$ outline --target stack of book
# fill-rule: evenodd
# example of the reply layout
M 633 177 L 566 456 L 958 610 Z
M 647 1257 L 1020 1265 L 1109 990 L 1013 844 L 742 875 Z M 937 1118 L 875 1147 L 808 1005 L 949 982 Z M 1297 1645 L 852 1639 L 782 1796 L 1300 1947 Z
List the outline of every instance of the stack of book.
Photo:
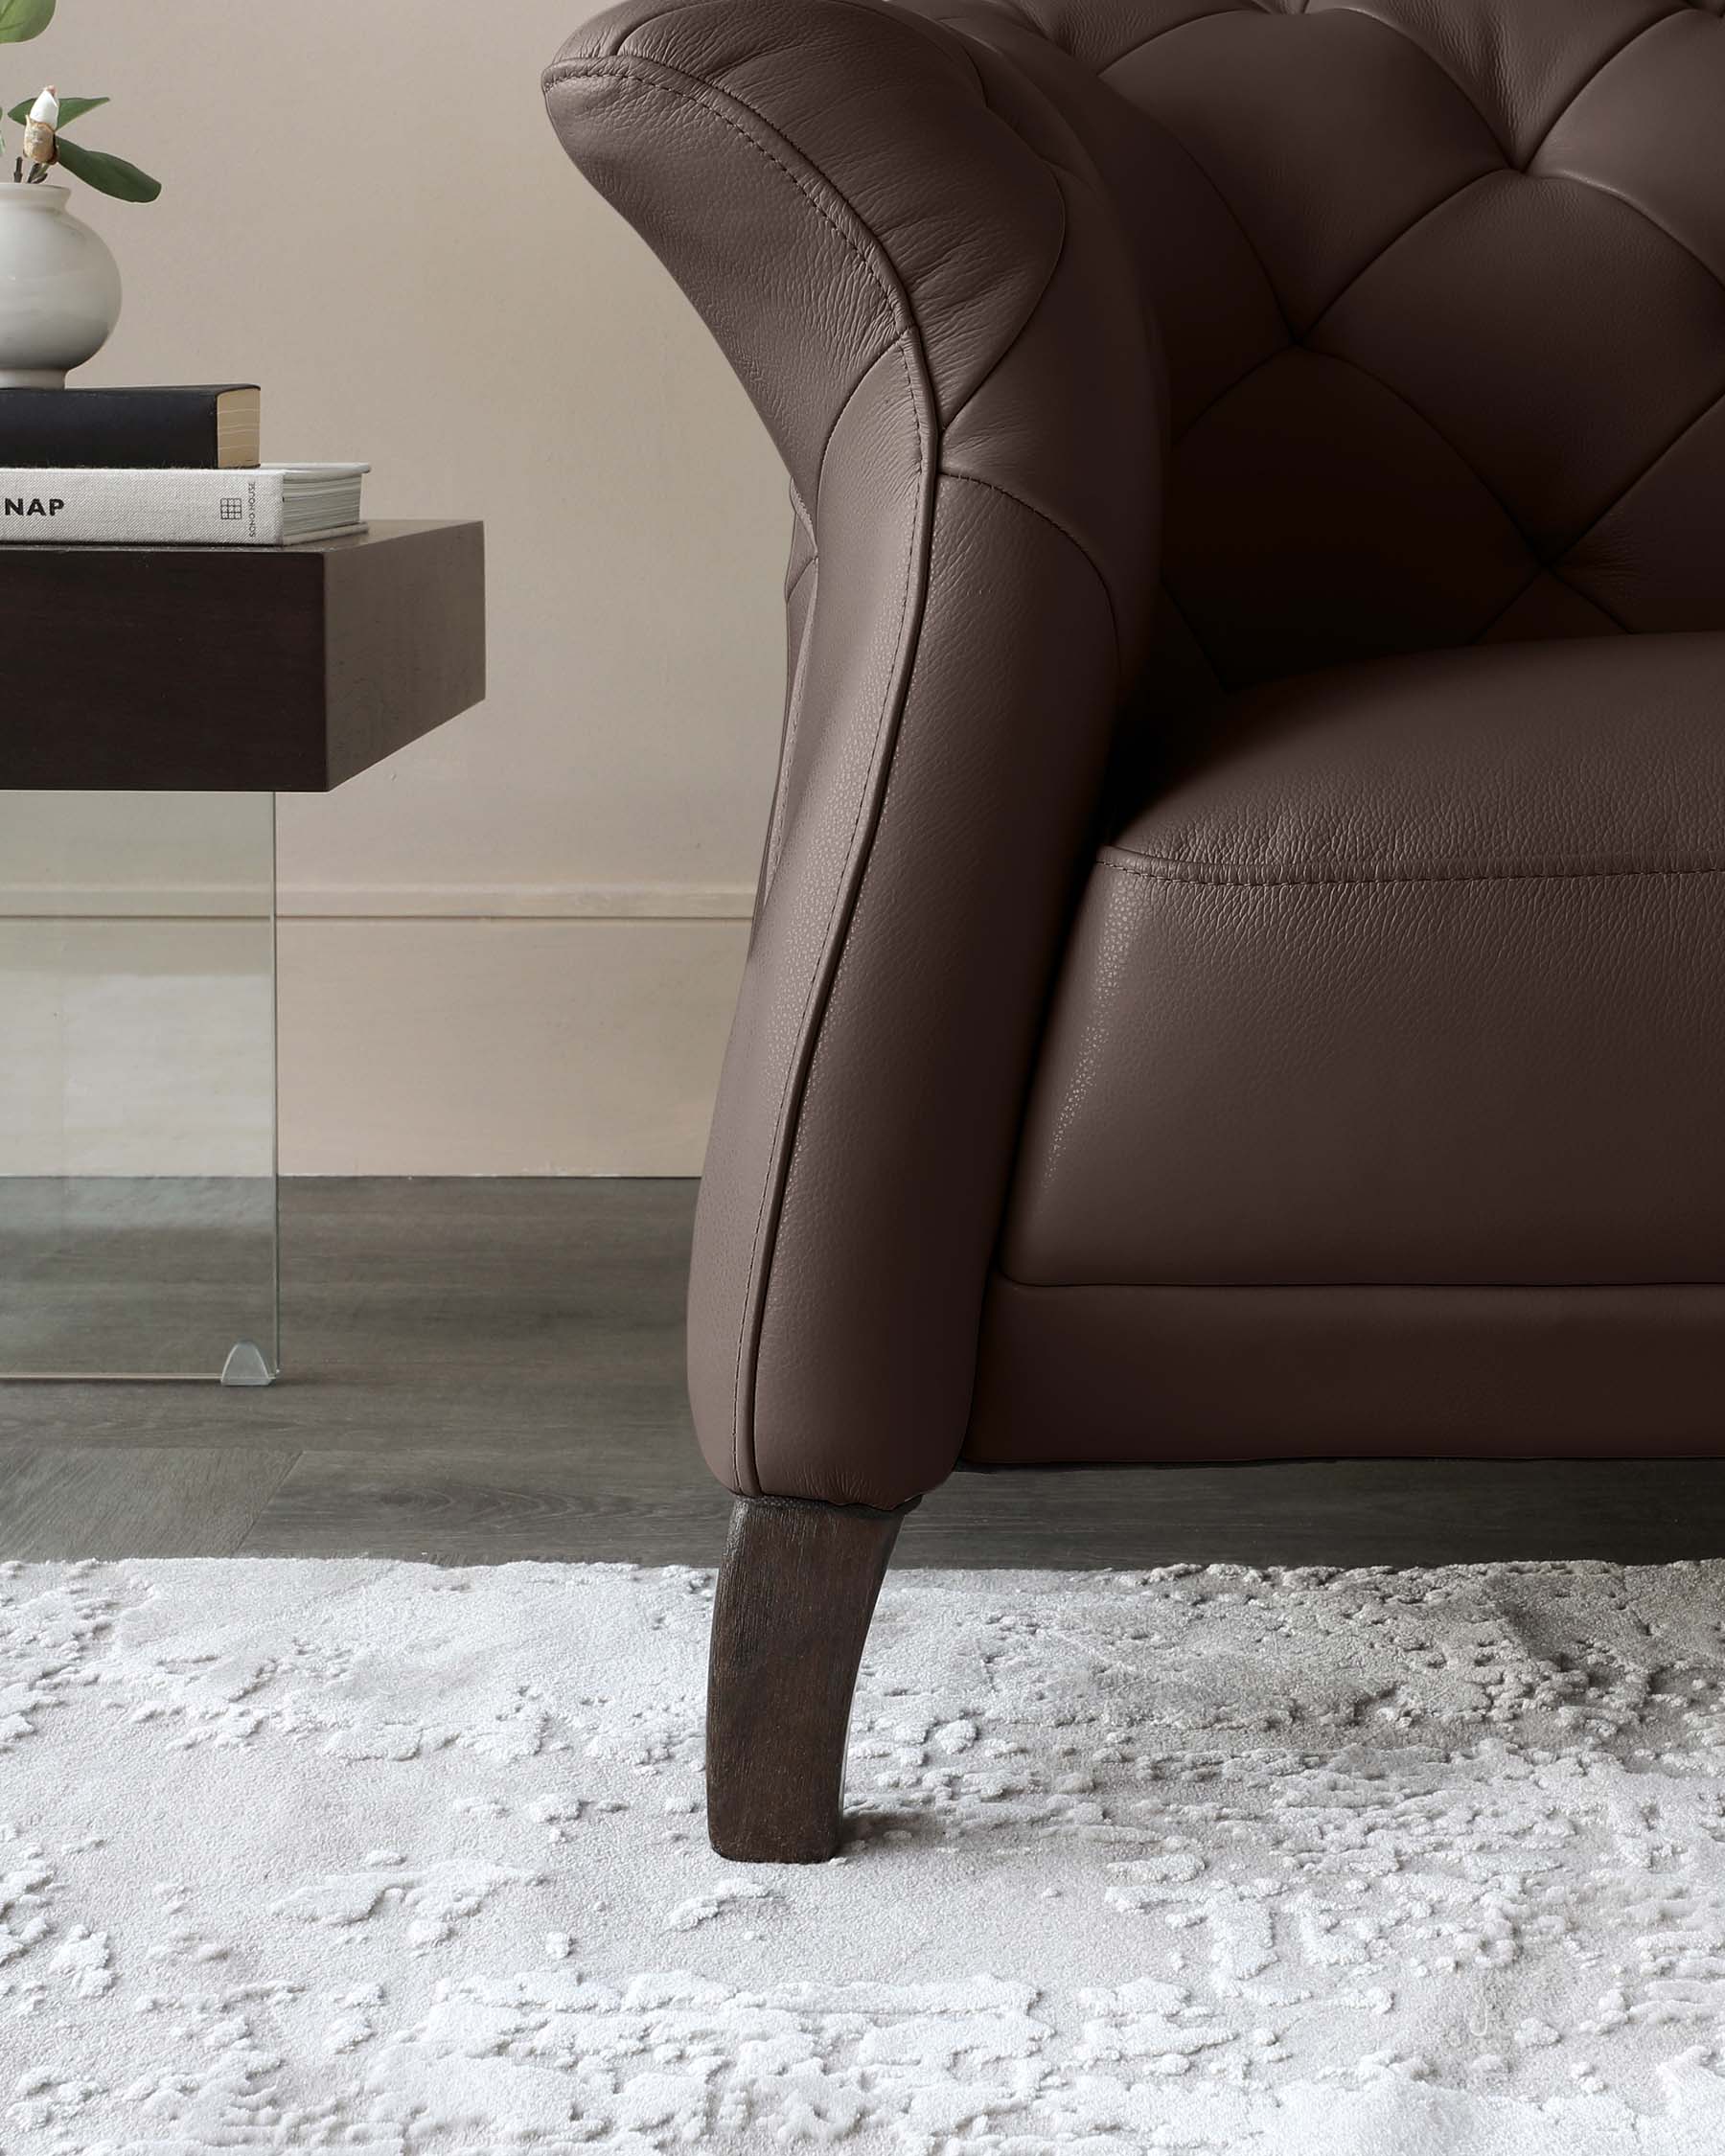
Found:
M 0 543 L 214 544 L 277 546 L 361 532 L 360 494 L 365 464 L 260 465 L 261 392 L 255 384 L 88 390 L 0 388 Z

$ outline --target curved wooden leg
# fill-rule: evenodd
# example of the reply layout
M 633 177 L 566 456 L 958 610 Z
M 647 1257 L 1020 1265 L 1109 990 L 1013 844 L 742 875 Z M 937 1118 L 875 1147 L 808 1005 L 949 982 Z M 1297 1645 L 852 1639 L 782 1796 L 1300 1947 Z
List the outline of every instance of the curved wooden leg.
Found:
M 834 1854 L 840 1831 L 846 1738 L 854 1686 L 872 1612 L 903 1515 L 773 1499 L 737 1499 L 717 1588 L 711 1633 L 706 1745 L 708 1835 L 716 1852 L 741 1862 L 820 1862 Z

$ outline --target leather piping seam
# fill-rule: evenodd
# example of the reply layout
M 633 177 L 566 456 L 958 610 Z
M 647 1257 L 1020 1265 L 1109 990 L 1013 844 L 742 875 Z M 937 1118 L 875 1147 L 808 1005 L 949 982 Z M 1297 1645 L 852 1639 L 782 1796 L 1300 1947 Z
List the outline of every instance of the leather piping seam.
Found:
M 877 724 L 869 769 L 799 1024 L 775 1121 L 753 1242 L 739 1343 L 733 1407 L 733 1476 L 743 1495 L 762 1495 L 753 1444 L 753 1398 L 768 1290 L 801 1108 L 824 1016 L 882 812 L 917 645 L 931 562 L 938 443 L 937 409 L 913 310 L 900 283 L 886 274 L 796 170 L 724 107 L 748 114 L 775 143 L 803 162 L 819 186 L 831 192 L 881 260 L 890 262 L 883 243 L 828 176 L 814 166 L 755 109 L 711 84 L 659 60 L 620 53 L 600 60 L 586 58 L 551 69 L 546 91 L 578 78 L 621 79 L 720 122 L 789 181 L 838 237 L 885 299 L 900 333 L 888 349 L 898 349 L 916 426 L 915 444 L 919 487 L 895 637 L 895 661 Z M 742 1467 L 745 1430 L 749 1436 L 748 1476 Z M 859 382 L 885 357 L 885 350 L 869 361 Z
M 1667 866 L 1541 864 L 1513 868 L 1476 869 L 1439 865 L 1410 871 L 1367 868 L 1346 872 L 1317 870 L 1303 874 L 1256 869 L 1242 863 L 1193 861 L 1106 847 L 1097 856 L 1097 865 L 1141 881 L 1211 885 L 1283 888 L 1310 886 L 1366 887 L 1416 884 L 1647 880 L 1725 875 L 1725 862 L 1680 863 Z
M 915 446 L 919 497 L 907 551 L 905 575 L 894 636 L 894 666 L 878 716 L 868 769 L 799 1024 L 775 1123 L 770 1172 L 764 1182 L 737 1365 L 733 1464 L 739 1471 L 743 1431 L 748 1430 L 749 1470 L 756 1496 L 764 1496 L 754 1440 L 754 1397 L 768 1296 L 784 1205 L 801 1139 L 801 1113 L 819 1039 L 880 823 L 915 662 L 932 552 L 933 505 L 938 475 L 937 417 L 919 342 L 915 377 L 906 349 L 913 334 L 908 330 L 895 346 L 905 371 L 907 393 L 917 422 Z

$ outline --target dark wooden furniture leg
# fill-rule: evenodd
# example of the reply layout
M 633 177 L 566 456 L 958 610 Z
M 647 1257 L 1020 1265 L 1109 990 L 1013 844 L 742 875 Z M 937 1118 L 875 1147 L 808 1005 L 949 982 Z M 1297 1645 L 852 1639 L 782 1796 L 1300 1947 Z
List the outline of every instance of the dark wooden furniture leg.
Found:
M 743 1862 L 820 1862 L 833 1855 L 840 1840 L 847 1728 L 857 1673 L 875 1602 L 904 1515 L 791 1501 L 744 1498 L 735 1503 L 715 1597 L 709 1664 L 706 1773 L 709 1839 L 718 1854 Z

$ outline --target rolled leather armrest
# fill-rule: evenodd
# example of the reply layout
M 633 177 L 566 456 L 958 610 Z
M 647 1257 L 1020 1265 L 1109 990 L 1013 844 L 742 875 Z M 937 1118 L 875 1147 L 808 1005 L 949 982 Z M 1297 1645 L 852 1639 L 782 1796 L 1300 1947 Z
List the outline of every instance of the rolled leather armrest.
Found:
M 719 1477 L 736 1490 L 895 1507 L 944 1478 L 968 1422 L 979 1305 L 1044 1002 L 1091 829 L 1116 712 L 1141 655 L 1155 577 L 1162 418 L 1141 303 L 1112 206 L 1079 145 L 1037 90 L 986 43 L 870 0 L 630 0 L 583 29 L 546 72 L 547 107 L 571 158 L 653 245 L 724 348 L 786 462 L 797 518 L 785 744 L 750 953 L 719 1097 L 699 1212 L 690 1315 L 691 1388 L 702 1447 Z

